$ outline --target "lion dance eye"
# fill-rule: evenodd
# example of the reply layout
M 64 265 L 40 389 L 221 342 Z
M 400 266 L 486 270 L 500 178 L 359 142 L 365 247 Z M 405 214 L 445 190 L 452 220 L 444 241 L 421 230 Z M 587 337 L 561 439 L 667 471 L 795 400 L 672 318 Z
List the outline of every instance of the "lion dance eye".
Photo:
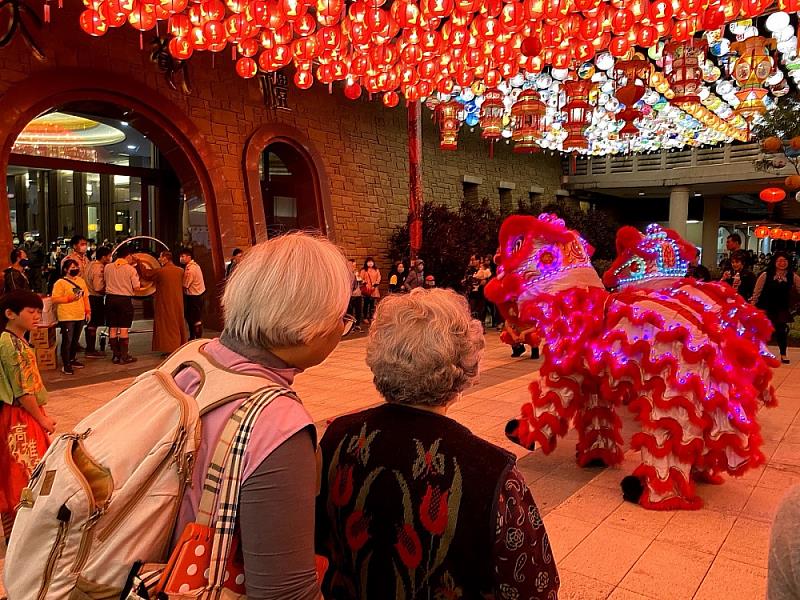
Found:
M 516 239 L 511 249 L 511 254 L 514 254 L 520 251 L 522 247 L 523 243 L 523 238 L 521 237 Z

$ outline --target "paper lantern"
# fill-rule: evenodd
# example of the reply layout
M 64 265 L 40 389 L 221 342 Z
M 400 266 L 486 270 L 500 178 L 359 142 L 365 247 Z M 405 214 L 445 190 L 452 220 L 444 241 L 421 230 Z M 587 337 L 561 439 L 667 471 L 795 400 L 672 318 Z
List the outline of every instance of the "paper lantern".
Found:
M 771 204 L 779 202 L 785 199 L 786 195 L 785 191 L 779 188 L 773 187 L 762 189 L 759 194 L 759 198 L 766 203 Z
M 776 153 L 781 151 L 783 147 L 782 141 L 777 137 L 772 136 L 767 138 L 762 141 L 761 146 L 764 151 L 768 153 Z
M 562 109 L 566 117 L 564 127 L 569 134 L 562 144 L 565 149 L 588 149 L 588 140 L 584 137 L 584 132 L 591 114 L 592 107 L 587 101 L 592 84 L 591 80 L 572 80 L 564 82 L 564 87 L 568 100 Z
M 796 242 L 799 241 L 800 241 L 800 231 L 794 231 L 792 235 L 792 241 Z
M 704 39 L 692 39 L 684 43 L 672 41 L 667 43 L 664 49 L 664 72 L 671 87 L 675 94 L 672 102 L 679 106 L 685 103 L 695 103 L 699 102 L 698 92 L 702 83 L 702 72 L 701 65 L 704 61 L 704 54 L 706 43 Z
M 764 239 L 769 235 L 770 231 L 768 227 L 764 225 L 761 225 L 755 228 L 754 235 L 759 239 Z
M 773 239 L 773 240 L 777 239 L 781 239 L 782 234 L 783 230 L 779 228 L 774 228 L 770 230 L 769 237 Z
M 445 150 L 457 150 L 458 133 L 461 123 L 459 117 L 459 113 L 461 109 L 461 104 L 454 100 L 450 100 L 439 104 L 436 109 L 437 113 L 437 117 L 440 133 L 440 149 Z
M 784 184 L 786 188 L 792 191 L 799 190 L 800 188 L 800 175 L 791 175 L 785 178 Z
M 515 143 L 514 153 L 532 153 L 540 151 L 538 143 L 542 135 L 544 117 L 546 113 L 546 108 L 544 104 L 539 98 L 539 94 L 534 89 L 529 89 L 522 92 L 511 108 L 512 128 L 512 139 Z
M 482 130 L 481 136 L 484 139 L 495 141 L 500 139 L 503 126 L 503 117 L 505 112 L 505 108 L 503 100 L 504 96 L 501 92 L 493 88 L 485 92 L 483 98 L 484 98 L 480 113 L 480 122 Z
M 781 239 L 785 241 L 789 241 L 791 240 L 793 236 L 793 232 L 788 230 L 783 230 L 781 234 Z
M 247 79 L 254 77 L 258 71 L 258 67 L 256 63 L 252 58 L 247 57 L 243 57 L 238 59 L 236 66 L 237 74 L 241 77 Z
M 619 134 L 624 135 L 634 135 L 638 134 L 638 129 L 633 123 L 635 119 L 641 116 L 641 112 L 633 107 L 644 95 L 650 72 L 650 63 L 643 59 L 633 59 L 635 60 L 617 61 L 614 68 L 618 82 L 623 76 L 626 81 L 625 85 L 617 89 L 616 97 L 625 106 L 618 116 L 625 123 Z
M 349 82 L 344 88 L 344 93 L 347 98 L 351 100 L 355 100 L 361 96 L 362 90 L 361 86 L 357 83 L 353 82 Z
M 763 85 L 772 72 L 774 65 L 774 61 L 769 53 L 769 48 L 774 48 L 777 42 L 773 39 L 769 40 L 760 36 L 755 36 L 731 44 L 731 51 L 739 55 L 733 64 L 732 73 L 740 88 L 735 93 L 740 102 L 734 113 L 748 120 L 767 111 L 762 99 L 768 94 Z

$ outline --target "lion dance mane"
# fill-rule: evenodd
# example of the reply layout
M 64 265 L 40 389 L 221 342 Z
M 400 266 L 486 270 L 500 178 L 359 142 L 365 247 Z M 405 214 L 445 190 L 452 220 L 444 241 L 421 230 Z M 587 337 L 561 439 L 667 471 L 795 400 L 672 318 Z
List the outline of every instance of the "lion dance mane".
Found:
M 485 294 L 506 316 L 510 309 L 518 327 L 534 327 L 544 342 L 542 366 L 530 387 L 531 400 L 522 406 L 521 416 L 507 424 L 507 437 L 532 450 L 537 443 L 547 455 L 573 424 L 578 433 L 577 460 L 579 466 L 620 464 L 624 458 L 619 411 L 626 405 L 633 413 L 640 429 L 629 440 L 632 448 L 641 452 L 641 464 L 622 483 L 624 497 L 651 509 L 696 509 L 702 506 L 694 481 L 721 483 L 721 473 L 737 476 L 763 463 L 757 412 L 762 405 L 775 405 L 771 369 L 779 364 L 766 348 L 772 329 L 768 320 L 726 284 L 700 283 L 683 276 L 697 251 L 674 232 L 651 224 L 644 235 L 632 228 L 622 228 L 617 235 L 618 258 L 601 281 L 590 261 L 592 247 L 554 215 L 543 214 L 538 217 L 512 216 L 501 226 L 498 276 L 487 285 Z

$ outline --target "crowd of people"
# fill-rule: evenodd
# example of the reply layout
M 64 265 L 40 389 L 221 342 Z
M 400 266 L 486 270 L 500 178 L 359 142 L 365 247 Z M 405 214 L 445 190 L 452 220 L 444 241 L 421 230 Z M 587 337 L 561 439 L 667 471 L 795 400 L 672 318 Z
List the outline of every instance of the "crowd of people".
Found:
M 172 251 L 162 251 L 158 257 L 159 268 L 154 268 L 137 258 L 137 252 L 128 244 L 120 244 L 112 256 L 112 248 L 106 245 L 97 246 L 82 235 L 76 235 L 69 242 L 69 253 L 63 254 L 59 245 L 52 254 L 52 260 L 42 264 L 29 258 L 29 254 L 40 253 L 41 244 L 26 235 L 25 242 L 10 252 L 10 266 L 3 271 L 3 295 L 15 291 L 28 291 L 39 294 L 49 293 L 55 311 L 61 338 L 60 353 L 62 373 L 69 375 L 86 366 L 79 359 L 79 351 L 83 350 L 86 359 L 104 358 L 103 343 L 98 343 L 98 335 L 104 336 L 112 352 L 111 361 L 116 364 L 128 364 L 138 360 L 130 354 L 129 337 L 135 314 L 133 300 L 147 282 L 155 282 L 152 350 L 166 356 L 188 340 L 203 337 L 203 316 L 206 288 L 202 270 L 195 260 L 192 249 L 181 249 L 179 253 L 180 268 L 175 265 Z M 241 259 L 242 250 L 236 249 L 225 271 L 230 274 Z M 85 346 L 79 344 L 83 332 Z

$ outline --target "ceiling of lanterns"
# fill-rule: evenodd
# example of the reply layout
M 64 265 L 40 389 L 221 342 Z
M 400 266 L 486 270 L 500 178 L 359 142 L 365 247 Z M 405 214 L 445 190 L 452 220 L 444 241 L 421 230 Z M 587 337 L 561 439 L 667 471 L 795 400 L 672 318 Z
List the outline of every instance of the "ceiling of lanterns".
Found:
M 197 52 L 230 52 L 236 72 L 245 78 L 290 67 L 295 85 L 305 90 L 317 82 L 342 88 L 347 98 L 356 99 L 366 92 L 393 108 L 403 96 L 407 101 L 425 100 L 436 112 L 441 128 L 450 128 L 449 144 L 461 123 L 491 131 L 490 139 L 523 141 L 520 147 L 599 154 L 649 151 L 748 139 L 751 124 L 800 78 L 796 30 L 799 0 L 733 0 L 356 0 L 201 0 L 83 0 L 87 7 L 79 19 L 83 30 L 98 37 L 126 23 L 144 33 L 165 20 L 170 34 L 169 51 L 178 59 L 188 59 Z M 676 95 L 672 45 L 696 45 L 701 42 L 696 90 L 682 81 Z M 542 112 L 521 120 L 512 114 L 515 100 L 526 90 L 542 102 Z M 487 90 L 498 91 L 503 114 L 486 129 L 482 109 Z M 565 81 L 587 81 L 578 99 L 565 92 Z M 620 67 L 645 60 L 647 71 Z M 515 136 L 516 124 L 525 121 L 524 135 Z

